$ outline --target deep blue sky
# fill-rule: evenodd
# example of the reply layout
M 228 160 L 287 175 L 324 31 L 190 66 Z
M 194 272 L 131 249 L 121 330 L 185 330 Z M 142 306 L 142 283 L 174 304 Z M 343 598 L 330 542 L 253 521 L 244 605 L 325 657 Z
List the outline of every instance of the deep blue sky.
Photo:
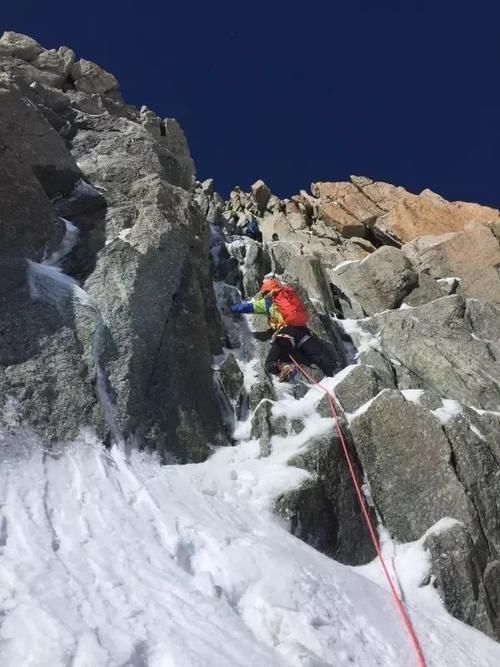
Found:
M 79 56 L 94 60 L 117 75 L 128 102 L 139 105 L 144 103 L 161 115 L 177 117 L 185 129 L 201 178 L 214 177 L 219 190 L 225 193 L 235 184 L 247 187 L 260 176 L 280 196 L 290 195 L 316 180 L 343 180 L 353 172 L 406 186 L 414 192 L 428 186 L 447 197 L 500 205 L 500 0 L 332 0 L 321 2 L 301 2 L 225 0 L 172 2 L 93 0 L 83 2 L 18 0 L 0 8 L 0 27 L 30 34 L 47 47 L 71 46 Z

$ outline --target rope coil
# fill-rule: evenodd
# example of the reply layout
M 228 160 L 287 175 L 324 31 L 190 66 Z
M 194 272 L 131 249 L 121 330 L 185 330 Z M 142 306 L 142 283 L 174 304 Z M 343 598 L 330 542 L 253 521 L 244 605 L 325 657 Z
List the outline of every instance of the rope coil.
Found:
M 399 613 L 415 653 L 418 667 L 427 667 L 424 654 L 407 610 L 399 596 L 384 559 L 377 534 L 369 513 L 365 499 L 352 460 L 344 435 L 340 426 L 340 422 L 332 393 L 309 375 L 299 363 L 290 354 L 290 359 L 299 372 L 312 384 L 317 386 L 325 392 L 332 416 L 335 423 L 336 431 L 355 491 L 357 498 L 368 532 L 381 566 L 385 578 L 389 586 L 392 598 Z

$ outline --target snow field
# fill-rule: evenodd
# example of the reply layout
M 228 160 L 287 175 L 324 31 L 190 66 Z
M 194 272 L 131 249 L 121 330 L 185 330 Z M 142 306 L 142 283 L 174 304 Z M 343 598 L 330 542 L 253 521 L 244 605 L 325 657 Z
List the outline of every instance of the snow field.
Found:
M 307 425 L 299 436 L 274 439 L 272 456 L 261 460 L 257 441 L 246 440 L 234 448 L 221 448 L 204 464 L 160 466 L 154 457 L 114 446 L 109 452 L 89 432 L 51 456 L 31 434 L 11 428 L 0 440 L 3 473 L 0 479 L 0 664 L 4 667 L 124 667 L 191 667 L 276 666 L 321 667 L 333 665 L 401 667 L 414 665 L 414 656 L 389 596 L 381 582 L 377 563 L 354 569 L 334 562 L 290 535 L 269 511 L 274 496 L 301 483 L 309 473 L 286 465 L 286 460 L 308 444 L 309 439 L 333 427 L 314 413 L 314 404 L 323 396 L 314 388 L 295 406 Z M 398 552 L 394 562 L 430 666 L 491 667 L 500 663 L 500 646 L 447 615 L 430 586 L 419 588 L 429 567 L 419 544 L 395 546 L 388 541 L 384 548 Z M 285 392 L 275 411 L 288 411 L 291 399 Z

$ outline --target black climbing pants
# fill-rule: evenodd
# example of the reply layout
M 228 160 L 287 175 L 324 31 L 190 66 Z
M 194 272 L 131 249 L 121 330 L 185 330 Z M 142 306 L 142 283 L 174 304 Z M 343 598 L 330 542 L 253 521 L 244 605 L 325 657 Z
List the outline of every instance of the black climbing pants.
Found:
M 290 354 L 299 364 L 314 365 L 320 368 L 326 376 L 333 376 L 338 369 L 337 361 L 326 345 L 306 327 L 296 327 L 288 326 L 279 330 L 274 336 L 271 348 L 265 362 L 266 371 L 273 374 L 279 374 L 280 363 L 291 363 Z

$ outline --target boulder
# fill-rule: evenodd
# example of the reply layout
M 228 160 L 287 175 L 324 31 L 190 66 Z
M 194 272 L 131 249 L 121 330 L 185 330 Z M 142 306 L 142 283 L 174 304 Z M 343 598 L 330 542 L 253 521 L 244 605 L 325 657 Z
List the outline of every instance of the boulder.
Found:
M 364 412 L 354 418 L 351 423 L 351 431 L 357 452 L 370 485 L 370 491 L 384 524 L 395 539 L 405 542 L 417 540 L 438 521 L 444 517 L 454 518 L 469 527 L 475 538 L 479 532 L 474 509 L 450 462 L 451 454 L 450 446 L 437 418 L 426 409 L 414 403 L 406 401 L 400 392 L 388 389 L 383 391 L 372 401 Z
M 500 365 L 495 362 L 488 344 L 476 336 L 466 315 L 466 301 L 461 297 L 455 294 L 415 308 L 386 312 L 359 323 L 360 329 L 376 335 L 380 350 L 388 360 L 396 360 L 393 364 L 397 374 L 402 367 L 408 373 L 398 376 L 398 386 L 402 389 L 431 389 L 444 397 L 457 400 L 466 405 L 489 410 L 497 410 L 500 403 Z
M 0 55 L 10 56 L 27 61 L 32 61 L 45 50 L 31 37 L 11 31 L 5 31 L 0 39 Z
M 61 82 L 64 82 L 68 78 L 75 60 L 75 52 L 67 47 L 63 46 L 58 49 L 44 50 L 33 60 L 32 64 L 38 69 L 52 72 L 61 76 Z
M 375 369 L 363 364 L 358 364 L 335 386 L 335 395 L 339 400 L 344 411 L 348 413 L 352 413 L 373 398 L 384 388 L 384 384 Z
M 261 180 L 257 180 L 251 187 L 252 194 L 257 206 L 260 213 L 263 214 L 266 209 L 268 204 L 271 197 L 271 192 L 265 183 Z
M 461 290 L 464 295 L 484 301 L 500 304 L 500 276 L 498 268 L 500 264 L 500 246 L 498 240 L 489 226 L 471 223 L 463 226 L 462 231 L 441 236 L 426 236 L 420 237 L 403 247 L 403 251 L 418 268 L 427 270 L 434 278 L 446 278 L 450 276 L 459 276 L 461 284 Z
M 403 303 L 411 307 L 421 305 L 433 301 L 446 295 L 446 287 L 442 284 L 441 284 L 427 272 L 427 270 L 417 273 L 417 284 L 410 294 L 404 299 Z
M 326 554 L 341 562 L 353 565 L 367 563 L 375 557 L 374 551 L 367 532 L 345 461 L 342 456 L 340 444 L 333 433 L 309 441 L 303 452 L 289 461 L 289 465 L 305 469 L 315 475 L 297 489 L 287 492 L 276 499 L 274 510 L 288 522 L 290 531 L 296 536 Z M 360 470 L 355 460 L 354 464 L 359 475 Z
M 119 84 L 114 75 L 106 71 L 96 64 L 85 59 L 81 59 L 72 65 L 70 72 L 71 77 L 77 90 L 86 93 L 91 93 L 106 94 L 119 89 Z
M 368 256 L 361 262 L 344 263 L 329 272 L 329 277 L 333 285 L 337 287 L 352 301 L 357 301 L 366 315 L 372 315 L 378 312 L 399 307 L 404 299 L 413 289 L 417 283 L 417 276 L 413 270 L 409 261 L 400 250 L 385 245 Z

